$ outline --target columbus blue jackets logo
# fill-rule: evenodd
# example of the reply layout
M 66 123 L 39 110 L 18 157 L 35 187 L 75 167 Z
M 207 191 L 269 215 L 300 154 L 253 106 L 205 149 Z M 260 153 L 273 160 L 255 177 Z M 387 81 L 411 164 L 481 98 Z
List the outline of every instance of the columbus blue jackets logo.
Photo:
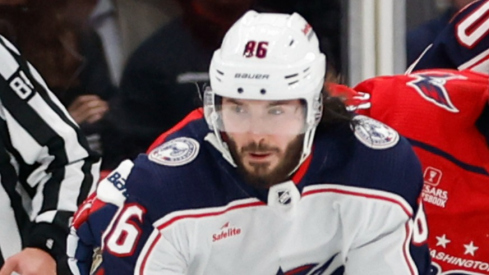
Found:
M 416 78 L 412 81 L 408 82 L 407 85 L 414 88 L 424 99 L 436 105 L 449 111 L 454 113 L 458 113 L 459 111 L 452 103 L 446 88 L 447 81 L 455 79 L 466 79 L 466 77 L 449 74 L 416 74 L 412 76 Z
M 168 166 L 180 166 L 188 163 L 195 159 L 198 154 L 199 150 L 199 144 L 196 140 L 189 138 L 184 137 L 180 137 L 166 142 L 158 147 L 151 151 L 148 157 L 151 161 Z
M 354 117 L 355 124 L 354 133 L 358 140 L 367 146 L 371 148 L 378 149 L 386 149 L 394 146 L 399 140 L 399 134 L 393 129 L 382 123 L 378 121 L 362 115 L 358 115 Z

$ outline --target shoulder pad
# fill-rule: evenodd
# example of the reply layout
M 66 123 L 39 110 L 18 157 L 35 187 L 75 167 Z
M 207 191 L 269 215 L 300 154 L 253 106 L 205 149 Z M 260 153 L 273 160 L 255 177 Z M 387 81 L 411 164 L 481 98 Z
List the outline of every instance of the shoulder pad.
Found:
M 131 160 L 125 160 L 120 163 L 118 167 L 112 171 L 109 175 L 98 184 L 96 192 L 98 199 L 104 202 L 114 204 L 118 206 L 122 206 L 127 196 L 126 191 L 125 183 L 127 178 L 131 171 L 134 165 Z
M 396 145 L 399 140 L 399 136 L 398 132 L 383 123 L 363 115 L 358 115 L 353 118 L 354 123 L 354 127 L 353 131 L 357 139 L 368 147 L 375 149 L 385 149 L 390 148 Z

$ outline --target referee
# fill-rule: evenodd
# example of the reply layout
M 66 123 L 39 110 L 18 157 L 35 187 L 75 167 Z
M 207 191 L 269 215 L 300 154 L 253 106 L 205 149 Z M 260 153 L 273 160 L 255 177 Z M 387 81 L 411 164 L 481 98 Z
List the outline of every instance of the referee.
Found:
M 55 96 L 50 92 L 42 78 L 34 68 L 21 57 L 17 49 L 0 35 L 0 268 L 0 275 L 9 275 L 15 272 L 23 275 L 36 274 L 57 274 L 63 274 L 63 263 L 65 255 L 69 221 L 77 207 L 93 189 L 98 178 L 100 165 L 99 158 L 90 151 L 87 143 L 79 128 Z

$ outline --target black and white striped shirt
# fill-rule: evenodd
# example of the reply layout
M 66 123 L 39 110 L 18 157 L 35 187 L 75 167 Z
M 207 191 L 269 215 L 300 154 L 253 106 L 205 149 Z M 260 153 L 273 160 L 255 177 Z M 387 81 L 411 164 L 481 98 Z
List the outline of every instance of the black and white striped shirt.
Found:
M 0 35 L 0 267 L 5 259 L 18 252 L 24 247 L 37 247 L 45 250 L 55 257 L 65 254 L 69 220 L 77 207 L 93 189 L 98 178 L 100 165 L 99 158 L 90 151 L 86 140 L 78 126 L 55 96 L 49 89 L 37 71 L 21 57 L 17 49 L 8 41 Z

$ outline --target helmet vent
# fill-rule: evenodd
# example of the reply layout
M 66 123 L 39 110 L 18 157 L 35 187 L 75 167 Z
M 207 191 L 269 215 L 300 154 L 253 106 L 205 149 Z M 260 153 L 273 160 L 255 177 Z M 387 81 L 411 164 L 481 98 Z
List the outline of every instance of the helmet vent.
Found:
M 239 88 L 238 87 L 237 92 L 241 94 L 241 92 L 242 94 L 244 90 L 243 89 L 243 88 Z
M 217 73 L 219 73 L 220 75 L 224 75 L 224 72 L 217 70 L 216 69 Z
M 288 81 L 292 81 L 288 83 L 289 86 L 294 84 L 298 82 L 299 80 L 295 77 L 298 77 L 299 74 L 297 73 L 294 74 L 288 75 L 283 78 L 290 80 Z
M 265 89 L 261 89 L 260 92 L 262 94 L 266 94 L 266 90 Z
M 222 82 L 222 80 L 220 78 L 216 77 L 215 78 L 220 82 Z
M 295 40 L 292 39 L 289 44 L 289 47 L 293 45 L 295 41 Z
M 308 71 L 309 71 L 310 67 L 307 68 L 302 71 L 305 73 Z

